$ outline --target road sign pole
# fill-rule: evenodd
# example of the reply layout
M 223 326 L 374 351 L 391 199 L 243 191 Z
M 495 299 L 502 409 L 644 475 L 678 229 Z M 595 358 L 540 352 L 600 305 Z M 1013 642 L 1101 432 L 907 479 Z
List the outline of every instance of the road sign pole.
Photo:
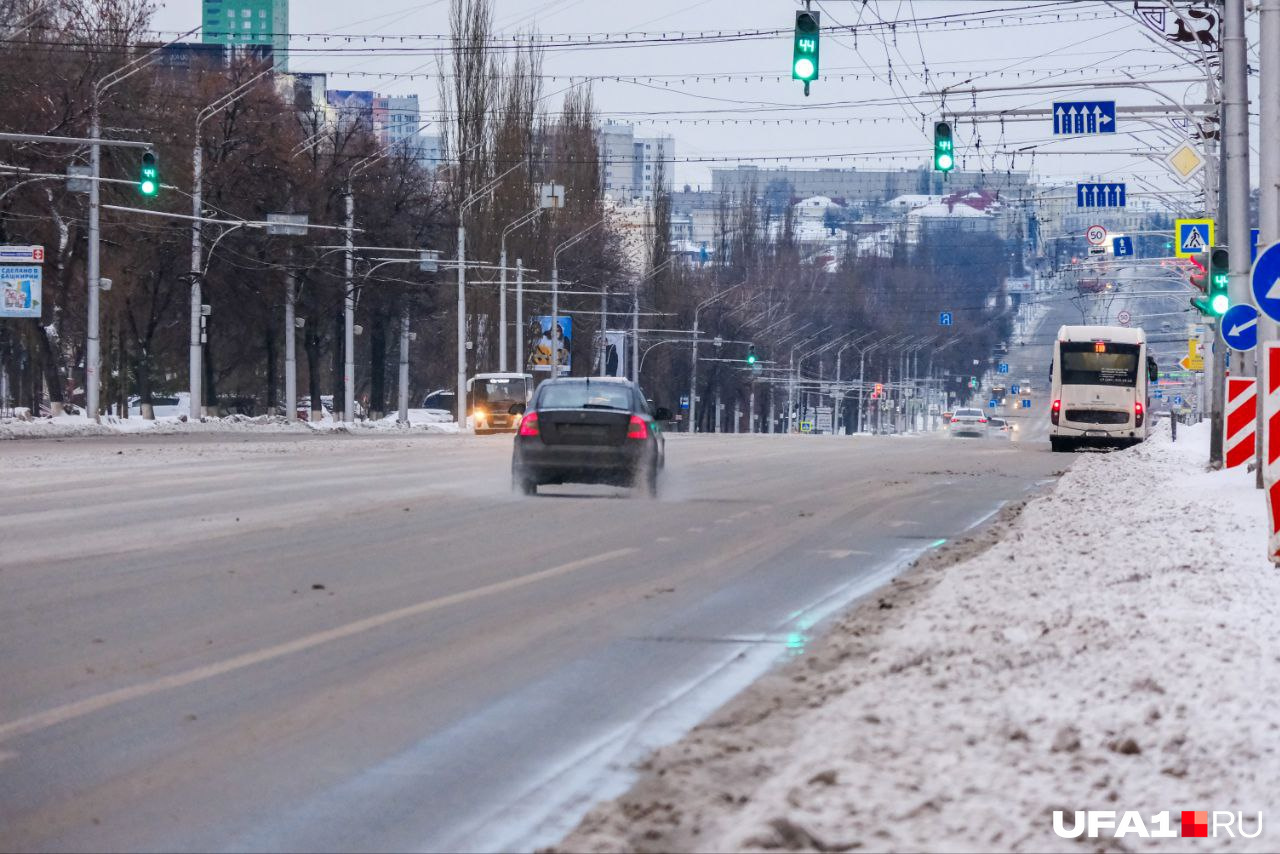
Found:
M 1266 440 L 1264 444 L 1265 452 L 1262 468 L 1264 475 L 1269 521 L 1268 556 L 1272 563 L 1280 565 L 1280 444 Z M 1262 396 L 1260 409 L 1263 413 L 1266 426 L 1265 433 L 1270 436 L 1280 431 L 1280 342 L 1268 342 L 1262 351 L 1264 364 L 1265 392 Z
M 99 333 L 100 314 L 99 301 L 101 284 L 100 265 L 100 181 L 101 147 L 98 141 L 101 135 L 101 124 L 96 85 L 92 90 L 90 133 L 92 141 L 90 148 L 91 173 L 88 220 L 87 301 L 86 352 L 85 361 L 86 414 L 92 420 L 97 421 L 99 417 L 100 344 Z
M 1280 139 L 1280 0 L 1261 0 L 1259 11 L 1259 86 L 1258 91 L 1259 139 L 1270 142 L 1259 146 L 1259 256 L 1263 247 L 1280 241 L 1280 151 L 1275 141 Z M 1264 315 L 1259 320 L 1259 377 L 1269 388 L 1275 379 L 1269 375 L 1271 363 L 1263 348 L 1280 338 L 1280 328 L 1275 321 Z M 1258 459 L 1265 461 L 1263 409 L 1260 405 L 1257 431 Z M 1264 466 L 1259 466 L 1258 473 L 1261 479 Z M 1257 485 L 1264 486 L 1260 479 Z

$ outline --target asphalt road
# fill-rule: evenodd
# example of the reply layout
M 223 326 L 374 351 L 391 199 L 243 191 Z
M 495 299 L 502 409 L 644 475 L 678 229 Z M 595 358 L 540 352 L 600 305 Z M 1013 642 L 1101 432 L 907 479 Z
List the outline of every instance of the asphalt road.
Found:
M 0 850 L 436 850 L 518 848 L 554 840 L 593 800 L 618 793 L 628 780 L 621 769 L 657 742 L 673 739 L 779 657 L 800 654 L 821 617 L 882 584 L 912 556 L 957 535 L 1051 477 L 1070 461 L 1041 443 L 916 437 L 671 437 L 663 499 L 628 499 L 626 490 L 560 487 L 529 500 L 509 494 L 509 438 L 196 437 L 0 442 Z

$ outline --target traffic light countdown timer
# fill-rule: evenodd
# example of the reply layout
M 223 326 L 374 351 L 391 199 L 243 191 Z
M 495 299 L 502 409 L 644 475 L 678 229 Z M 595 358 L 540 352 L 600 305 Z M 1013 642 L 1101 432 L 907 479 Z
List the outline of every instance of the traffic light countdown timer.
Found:
M 158 159 L 156 153 L 150 149 L 143 153 L 140 168 L 137 187 L 140 195 L 148 198 L 156 196 L 160 187 L 160 182 L 158 170 Z
M 819 76 L 819 69 L 820 13 L 806 10 L 797 10 L 795 14 L 795 26 L 793 46 L 792 78 L 804 82 L 804 94 L 808 97 L 810 84 Z
M 955 166 L 953 137 L 951 124 L 947 122 L 935 122 L 933 165 L 935 171 L 949 173 Z

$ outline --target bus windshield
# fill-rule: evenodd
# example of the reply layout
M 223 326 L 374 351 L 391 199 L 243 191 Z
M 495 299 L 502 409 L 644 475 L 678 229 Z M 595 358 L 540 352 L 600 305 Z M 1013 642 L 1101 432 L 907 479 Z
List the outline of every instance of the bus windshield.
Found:
M 505 408 L 517 403 L 522 404 L 526 402 L 526 381 L 522 378 L 475 378 L 472 389 L 474 405 L 486 405 L 497 408 Z
M 1140 345 L 1108 342 L 1072 342 L 1064 341 L 1060 343 L 1061 353 L 1061 381 L 1063 385 L 1084 385 L 1136 387 L 1138 378 Z

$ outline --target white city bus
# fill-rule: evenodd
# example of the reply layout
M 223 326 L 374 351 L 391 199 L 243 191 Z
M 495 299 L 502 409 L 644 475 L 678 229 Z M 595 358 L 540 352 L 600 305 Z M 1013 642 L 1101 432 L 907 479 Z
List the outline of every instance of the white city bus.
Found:
M 1050 441 L 1053 451 L 1066 451 L 1082 446 L 1127 446 L 1143 441 L 1150 431 L 1150 388 L 1158 382 L 1157 365 L 1148 354 L 1145 333 L 1140 329 L 1106 326 L 1061 326 L 1054 346 L 1051 379 Z

